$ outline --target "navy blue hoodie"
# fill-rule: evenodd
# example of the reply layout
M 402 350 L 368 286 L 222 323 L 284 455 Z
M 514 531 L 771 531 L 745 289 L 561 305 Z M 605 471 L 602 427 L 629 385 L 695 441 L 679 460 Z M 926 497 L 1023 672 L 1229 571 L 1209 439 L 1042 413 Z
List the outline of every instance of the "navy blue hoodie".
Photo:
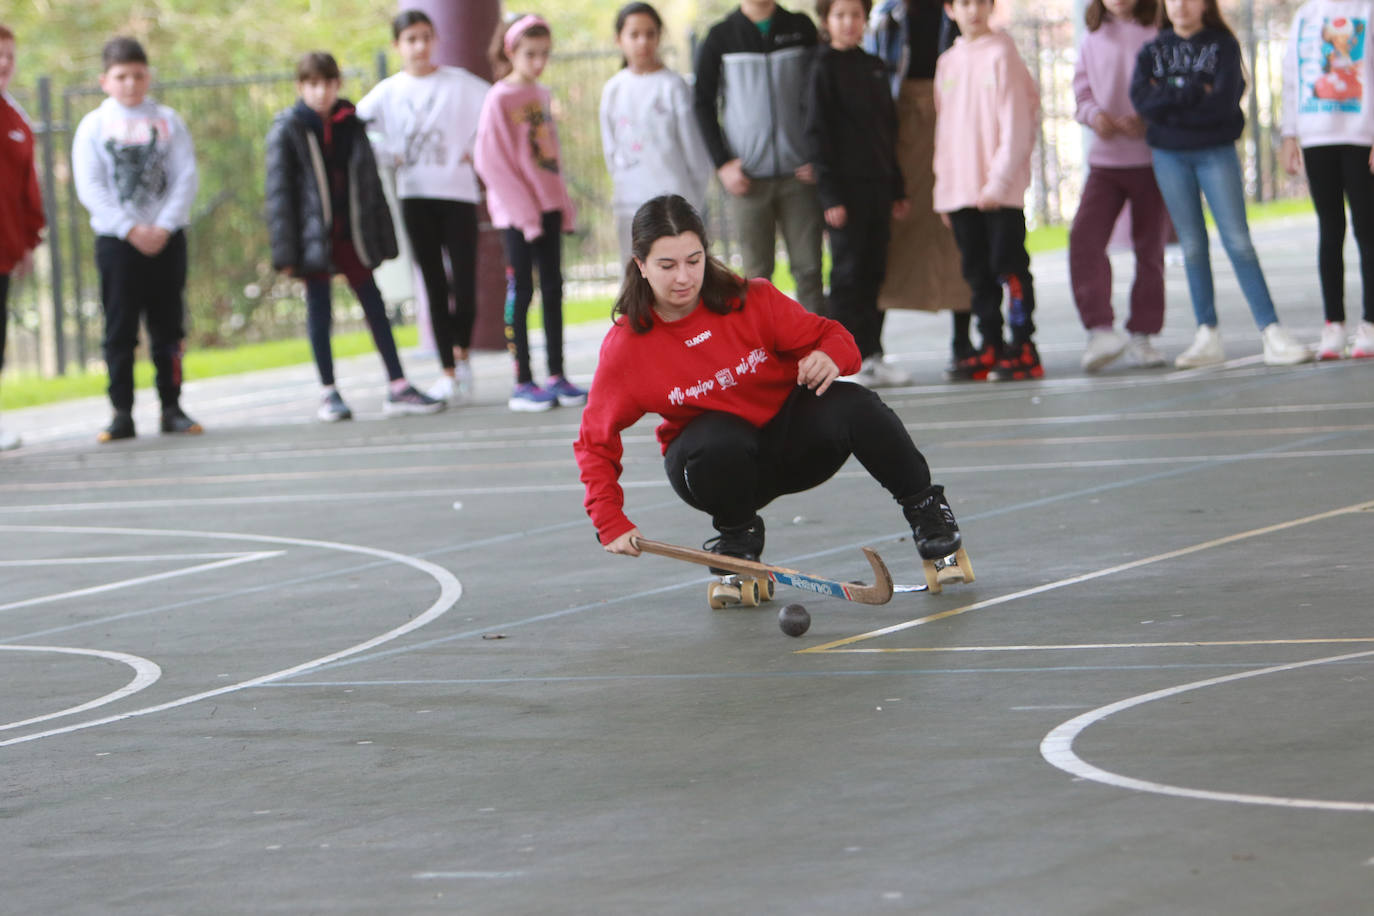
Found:
M 1140 49 L 1130 89 L 1131 102 L 1147 124 L 1146 141 L 1152 147 L 1170 150 L 1190 150 L 1233 144 L 1243 131 L 1245 120 L 1239 103 L 1245 89 L 1239 44 L 1231 34 L 1223 30 L 1205 28 L 1187 39 L 1167 29 Z

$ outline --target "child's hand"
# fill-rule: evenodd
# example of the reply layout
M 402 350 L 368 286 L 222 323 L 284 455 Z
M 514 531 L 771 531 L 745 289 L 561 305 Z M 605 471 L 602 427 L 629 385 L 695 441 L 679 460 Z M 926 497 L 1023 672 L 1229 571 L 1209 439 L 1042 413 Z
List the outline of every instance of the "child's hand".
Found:
M 1117 127 L 1114 121 L 1104 112 L 1099 111 L 1092 119 L 1091 127 L 1096 134 L 1102 139 L 1109 139 L 1117 133 Z
M 722 165 L 717 171 L 721 183 L 727 192 L 734 196 L 742 196 L 748 193 L 750 186 L 750 180 L 743 170 L 740 159 L 736 158 Z
M 1296 137 L 1283 137 L 1280 153 L 1280 160 L 1288 175 L 1297 175 L 1302 167 L 1302 155 Z M 1371 152 L 1371 161 L 1374 162 L 1374 152 Z
M 814 390 L 817 396 L 822 395 L 839 375 L 838 367 L 829 355 L 819 349 L 811 352 L 798 363 L 798 384 Z
M 984 212 L 989 212 L 1001 209 L 1001 205 L 999 201 L 985 192 L 980 192 L 975 203 L 977 209 Z
M 903 199 L 894 202 L 892 206 L 892 217 L 897 220 L 904 220 L 909 217 L 912 208 L 909 200 Z
M 795 169 L 794 174 L 797 179 L 807 184 L 813 184 L 816 180 L 815 171 L 813 165 L 809 163 L 805 163 Z
M 824 213 L 824 217 L 826 224 L 833 228 L 842 228 L 846 225 L 847 219 L 847 212 L 845 206 L 836 206 L 825 209 Z
M 604 550 L 610 553 L 631 556 L 638 556 L 642 553 L 634 543 L 634 539 L 640 537 L 641 533 L 636 527 L 618 537 L 609 544 L 604 545 Z
M 942 224 L 948 229 L 952 230 L 952 222 L 948 213 L 942 213 L 939 214 Z
M 143 225 L 136 225 L 128 234 L 127 241 L 146 257 L 154 257 L 164 249 L 170 236 L 167 230 L 155 226 Z
M 1139 139 L 1145 136 L 1146 130 L 1146 125 L 1143 119 L 1136 114 L 1131 114 L 1116 121 L 1116 126 L 1119 132 L 1134 139 Z

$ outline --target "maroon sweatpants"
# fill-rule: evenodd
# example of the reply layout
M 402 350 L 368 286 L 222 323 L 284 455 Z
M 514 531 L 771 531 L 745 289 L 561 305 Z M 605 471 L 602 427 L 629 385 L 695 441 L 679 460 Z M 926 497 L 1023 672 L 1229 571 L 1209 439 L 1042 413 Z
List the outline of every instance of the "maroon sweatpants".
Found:
M 1137 267 L 1131 291 L 1129 318 L 1125 325 L 1126 332 L 1152 335 L 1160 332 L 1164 317 L 1164 273 L 1163 252 L 1171 224 L 1151 166 L 1128 168 L 1091 167 L 1069 236 L 1069 268 L 1072 291 L 1085 329 L 1112 327 L 1114 316 L 1111 300 L 1112 276 L 1107 247 L 1114 226 L 1126 201 L 1131 203 L 1131 232 Z

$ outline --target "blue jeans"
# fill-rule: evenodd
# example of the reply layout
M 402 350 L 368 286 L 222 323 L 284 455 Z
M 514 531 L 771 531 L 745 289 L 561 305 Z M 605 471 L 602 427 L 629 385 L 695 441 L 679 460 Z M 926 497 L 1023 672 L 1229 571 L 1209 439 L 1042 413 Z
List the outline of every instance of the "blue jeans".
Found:
M 1210 265 L 1207 228 L 1203 218 L 1202 197 L 1204 193 L 1224 245 L 1257 326 L 1261 329 L 1278 320 L 1248 229 L 1239 159 L 1233 144 L 1194 150 L 1152 149 L 1153 166 L 1157 182 L 1178 235 L 1184 255 L 1186 275 L 1197 323 L 1212 327 L 1217 325 L 1213 281 Z

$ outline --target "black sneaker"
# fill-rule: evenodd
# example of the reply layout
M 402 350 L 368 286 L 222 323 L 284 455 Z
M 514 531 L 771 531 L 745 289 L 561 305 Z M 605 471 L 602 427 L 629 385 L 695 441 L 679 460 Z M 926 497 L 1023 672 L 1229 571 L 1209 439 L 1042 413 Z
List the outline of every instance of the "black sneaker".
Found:
M 919 555 L 924 559 L 931 560 L 947 557 L 956 552 L 962 544 L 962 539 L 952 510 L 944 495 L 943 486 L 931 485 L 911 500 L 902 503 L 903 512 L 912 529 L 914 542 Z
M 330 390 L 323 397 L 316 414 L 317 418 L 324 422 L 336 422 L 353 419 L 352 413 L 337 390 Z
M 100 443 L 106 443 L 116 440 L 134 438 L 136 434 L 134 422 L 130 411 L 124 411 L 116 410 L 109 425 L 99 433 L 97 438 Z
M 420 392 L 410 384 L 400 391 L 389 391 L 383 405 L 385 415 L 428 414 L 439 412 L 445 408 L 445 403 Z
M 703 545 L 703 549 L 722 555 L 753 561 L 758 561 L 763 551 L 765 542 L 765 532 L 763 520 L 757 514 L 751 521 L 742 526 L 717 528 L 720 533 L 714 538 L 707 540 Z M 710 571 L 716 575 L 730 575 L 731 571 L 710 566 Z
M 985 343 L 982 348 L 969 352 L 962 357 L 955 358 L 953 362 L 946 370 L 946 379 L 953 381 L 979 381 L 986 380 L 1001 356 L 1000 341 Z
M 203 432 L 203 427 L 191 418 L 177 405 L 169 407 L 164 407 L 161 417 L 161 432 L 165 434 L 199 434 Z

